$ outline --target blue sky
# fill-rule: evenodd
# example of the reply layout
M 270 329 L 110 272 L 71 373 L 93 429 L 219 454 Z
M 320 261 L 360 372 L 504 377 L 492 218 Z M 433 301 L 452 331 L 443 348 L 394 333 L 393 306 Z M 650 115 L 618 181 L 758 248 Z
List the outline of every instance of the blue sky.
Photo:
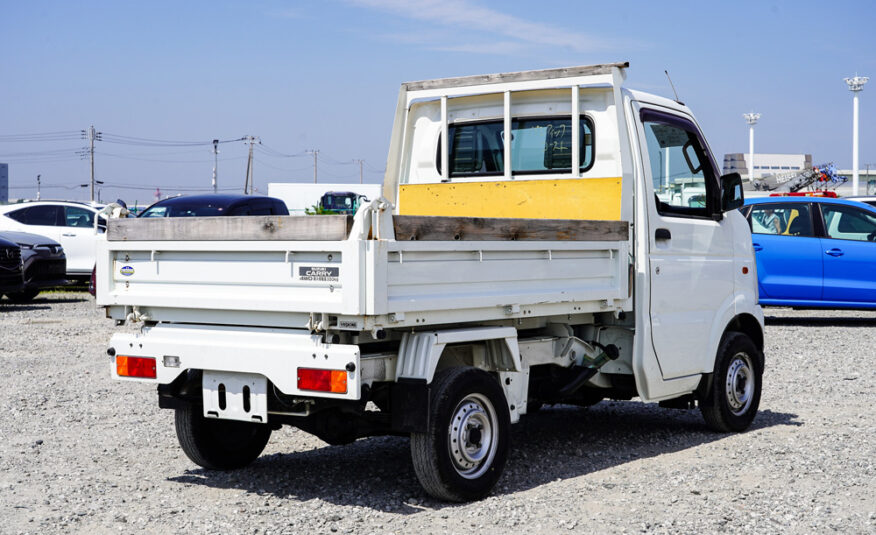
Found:
M 399 83 L 411 80 L 630 60 L 628 86 L 667 96 L 673 96 L 663 71 L 668 68 L 681 99 L 692 108 L 719 159 L 726 152 L 747 152 L 749 132 L 741 114 L 754 110 L 764 115 L 755 131 L 756 152 L 811 153 L 816 163 L 832 161 L 842 168 L 851 167 L 852 96 L 842 79 L 856 74 L 876 76 L 876 2 L 637 2 L 436 0 L 418 1 L 391 0 L 119 2 L 5 1 L 0 18 L 0 162 L 9 163 L 11 197 L 36 197 L 36 174 L 42 174 L 42 197 L 88 199 L 89 162 L 76 154 L 86 143 L 76 133 L 92 124 L 106 135 L 96 146 L 95 169 L 103 200 L 152 201 L 156 186 L 165 194 L 209 188 L 214 158 L 209 145 L 110 142 L 132 138 L 192 142 L 237 139 L 249 134 L 260 136 L 263 146 L 255 152 L 255 185 L 263 191 L 271 181 L 313 181 L 312 156 L 304 151 L 319 149 L 319 182 L 358 182 L 360 168 L 353 159 L 364 159 L 365 182 L 381 182 Z M 860 164 L 876 163 L 876 77 L 861 95 Z M 243 189 L 247 147 L 238 141 L 220 144 L 219 188 Z M 64 133 L 35 140 L 25 134 Z

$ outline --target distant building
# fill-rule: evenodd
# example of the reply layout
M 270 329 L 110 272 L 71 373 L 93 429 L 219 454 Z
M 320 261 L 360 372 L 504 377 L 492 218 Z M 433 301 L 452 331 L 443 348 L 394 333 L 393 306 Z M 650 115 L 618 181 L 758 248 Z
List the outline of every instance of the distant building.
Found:
M 4 204 L 8 203 L 9 195 L 8 168 L 8 164 L 4 163 L 0 163 L 0 204 Z
M 863 169 L 859 169 L 859 195 L 876 195 L 876 167 L 872 168 L 866 167 Z M 845 184 L 836 190 L 840 196 L 848 196 L 853 194 L 852 189 L 853 172 L 850 168 L 837 170 L 837 175 L 846 178 Z
M 813 166 L 811 154 L 762 154 L 754 153 L 753 178 L 760 178 L 764 176 L 786 173 L 808 169 Z M 749 170 L 748 153 L 730 153 L 724 155 L 723 168 L 723 174 L 737 172 L 746 180 L 749 175 Z

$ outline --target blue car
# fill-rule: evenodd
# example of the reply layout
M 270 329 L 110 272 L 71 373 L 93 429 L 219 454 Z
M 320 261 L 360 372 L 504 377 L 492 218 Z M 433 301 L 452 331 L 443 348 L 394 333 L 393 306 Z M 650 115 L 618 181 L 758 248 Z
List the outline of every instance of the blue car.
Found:
M 747 199 L 742 209 L 750 224 L 757 265 L 759 288 L 759 303 L 763 305 L 821 308 L 876 309 L 876 208 L 862 203 L 835 198 L 792 196 Z

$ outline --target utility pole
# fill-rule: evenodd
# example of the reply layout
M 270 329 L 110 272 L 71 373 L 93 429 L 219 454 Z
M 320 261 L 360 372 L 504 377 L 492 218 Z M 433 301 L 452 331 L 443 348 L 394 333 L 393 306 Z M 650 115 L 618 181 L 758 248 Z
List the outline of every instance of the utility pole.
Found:
M 318 183 L 317 182 L 317 162 L 319 150 L 315 149 L 316 150 L 311 150 L 305 151 L 311 153 L 313 156 L 314 180 L 314 184 Z
M 253 186 L 253 147 L 256 142 L 260 143 L 260 137 L 249 135 L 244 137 L 244 142 L 249 144 L 249 150 L 247 164 L 246 176 L 244 190 L 244 194 L 248 194 L 252 192 Z
M 360 185 L 361 184 L 363 183 L 363 166 L 364 160 L 362 159 L 354 159 L 354 162 L 357 162 L 359 165 Z
M 36 178 L 37 182 L 37 195 L 36 200 L 39 201 L 41 197 L 40 190 L 40 180 L 41 176 L 39 173 Z
M 212 185 L 214 194 L 218 193 L 217 173 L 218 163 L 218 146 L 219 140 L 215 139 L 211 142 L 213 143 L 214 163 L 212 178 Z
M 86 134 L 89 141 L 90 167 L 91 182 L 90 191 L 91 202 L 95 202 L 95 187 L 94 164 L 94 141 L 101 141 L 101 132 L 96 132 L 94 127 L 92 124 L 87 131 L 82 131 Z
M 869 79 L 868 77 L 857 76 L 844 79 L 854 96 L 853 101 L 853 181 L 852 183 L 853 195 L 858 195 L 859 191 L 859 169 L 858 152 L 859 94 Z
M 749 170 L 749 182 L 753 183 L 753 175 L 754 163 L 753 159 L 754 151 L 754 126 L 762 115 L 759 113 L 747 113 L 743 115 L 750 128 L 749 145 L 749 160 L 748 164 Z

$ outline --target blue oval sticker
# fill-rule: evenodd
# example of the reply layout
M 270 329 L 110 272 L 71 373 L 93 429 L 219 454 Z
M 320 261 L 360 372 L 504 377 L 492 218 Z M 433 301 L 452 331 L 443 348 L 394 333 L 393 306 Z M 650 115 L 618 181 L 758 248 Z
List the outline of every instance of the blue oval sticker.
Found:
M 120 273 L 125 276 L 130 276 L 134 274 L 134 268 L 131 266 L 124 266 L 120 269 Z

